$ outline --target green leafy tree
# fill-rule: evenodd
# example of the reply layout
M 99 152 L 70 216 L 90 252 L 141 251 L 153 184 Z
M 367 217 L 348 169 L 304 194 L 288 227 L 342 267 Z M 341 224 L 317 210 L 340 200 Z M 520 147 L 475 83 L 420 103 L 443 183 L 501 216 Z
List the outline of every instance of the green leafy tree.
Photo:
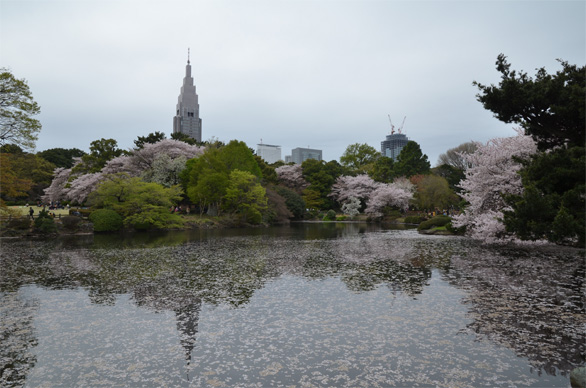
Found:
M 49 162 L 53 163 L 56 167 L 69 168 L 73 167 L 73 158 L 78 157 L 82 157 L 87 154 L 80 149 L 74 148 L 70 149 L 58 148 L 52 148 L 37 153 L 37 155 L 41 157 Z
M 563 69 L 553 74 L 548 74 L 545 68 L 538 69 L 534 80 L 527 73 L 511 70 L 505 55 L 500 54 L 496 60 L 496 70 L 502 74 L 500 84 L 487 86 L 474 81 L 474 85 L 479 88 L 480 92 L 477 96 L 478 101 L 482 103 L 485 109 L 492 111 L 496 118 L 506 123 L 517 123 L 537 142 L 539 150 L 544 150 L 566 145 L 583 147 L 586 142 L 585 132 L 586 122 L 585 116 L 586 76 L 586 66 L 579 67 L 560 60 Z
M 275 167 L 266 163 L 259 155 L 253 155 L 261 171 L 262 177 L 262 184 L 278 184 L 278 177 L 275 171 Z
M 136 177 L 130 178 L 125 174 L 117 174 L 112 176 L 107 180 L 98 185 L 97 189 L 89 196 L 89 203 L 96 208 L 110 209 L 121 215 L 124 219 L 124 224 L 128 226 L 143 225 L 148 225 L 154 228 L 163 229 L 178 227 L 184 225 L 181 217 L 169 211 L 181 200 L 181 189 L 178 185 L 168 188 L 156 183 L 147 183 Z
M 228 171 L 230 172 L 236 169 L 243 171 L 249 172 L 258 178 L 262 178 L 262 173 L 253 153 L 243 141 L 232 140 L 227 144 L 219 149 L 219 157 L 222 162 Z
M 103 139 L 96 140 L 90 143 L 90 153 L 83 156 L 80 164 L 76 165 L 72 170 L 73 175 L 92 173 L 99 172 L 106 164 L 110 160 L 123 154 L 123 150 L 119 149 L 116 140 L 112 139 Z
M 295 219 L 302 219 L 305 212 L 306 206 L 304 201 L 302 197 L 294 191 L 290 189 L 283 186 L 277 186 L 273 188 L 277 193 L 285 199 L 285 203 L 287 207 L 293 215 Z
M 36 141 L 41 128 L 41 124 L 39 120 L 32 117 L 40 113 L 40 106 L 34 101 L 26 80 L 17 78 L 5 68 L 0 68 L 0 145 L 11 143 L 27 149 L 34 149 Z
M 464 170 L 461 170 L 451 165 L 447 164 L 442 164 L 442 165 L 435 167 L 431 169 L 432 174 L 436 175 L 445 179 L 446 179 L 449 185 L 450 189 L 457 193 L 462 190 L 459 186 L 460 181 L 464 179 L 465 175 Z
M 22 148 L 17 145 L 13 144 L 5 144 L 1 146 L 0 147 L 0 153 L 18 154 L 22 154 L 24 151 Z
M 197 180 L 197 184 L 189 186 L 187 193 L 188 196 L 193 203 L 198 204 L 201 215 L 207 209 L 209 215 L 217 215 L 221 208 L 221 204 L 226 192 L 229 182 L 229 176 L 223 172 L 215 172 L 206 169 L 201 177 Z
M 446 179 L 435 175 L 424 175 L 418 180 L 416 185 L 417 189 L 415 196 L 415 202 L 419 209 L 426 209 L 430 210 L 438 208 L 439 209 L 446 209 L 458 202 L 458 198 L 450 188 Z
M 233 214 L 237 214 L 243 223 L 259 224 L 262 220 L 262 214 L 267 208 L 267 198 L 265 189 L 260 185 L 258 177 L 246 171 L 234 170 L 230 173 L 229 183 L 224 200 L 224 205 L 225 210 Z
M 137 149 L 139 149 L 143 148 L 144 144 L 154 144 L 162 140 L 166 139 L 166 135 L 162 132 L 155 131 L 154 133 L 150 133 L 146 136 L 138 136 L 137 140 L 133 141 Z
M 413 141 L 409 141 L 403 149 L 402 149 L 394 166 L 394 172 L 397 177 L 403 176 L 408 177 L 421 174 L 428 174 L 430 171 L 430 164 L 428 160 L 427 155 L 423 154 L 419 145 L 419 144 Z
M 311 185 L 303 192 L 303 197 L 309 208 L 318 209 L 329 209 L 335 206 L 334 201 L 328 196 L 335 181 L 344 169 L 336 161 L 326 163 L 323 161 L 318 161 L 314 159 L 308 159 L 302 163 L 302 174 L 304 178 Z
M 364 172 L 368 167 L 370 165 L 376 161 L 382 155 L 376 149 L 366 144 L 356 143 L 348 146 L 342 156 L 339 158 L 342 165 L 358 172 Z
M 5 199 L 6 200 L 21 197 L 26 197 L 28 194 L 28 190 L 32 187 L 33 183 L 30 179 L 22 179 L 15 170 L 15 168 L 11 154 L 4 153 L 0 153 L 0 187 L 1 205 Z
M 504 212 L 504 221 L 507 231 L 515 233 L 519 238 L 526 240 L 536 240 L 544 238 L 556 243 L 565 244 L 573 244 L 583 247 L 586 233 L 584 211 L 586 207 L 585 200 L 586 153 L 584 147 L 574 147 L 569 149 L 562 147 L 549 152 L 535 155 L 524 167 L 520 172 L 524 188 L 524 192 L 520 195 L 512 195 L 505 198 L 512 210 Z
M 10 160 L 13 167 L 13 172 L 21 179 L 29 180 L 32 184 L 27 193 L 28 199 L 30 201 L 37 201 L 43 194 L 43 190 L 51 184 L 53 177 L 53 172 L 55 168 L 54 164 L 35 154 L 27 153 L 20 153 L 16 154 L 6 154 L 6 157 Z
M 308 209 L 315 211 L 322 209 L 324 206 L 324 200 L 319 191 L 312 189 L 308 188 L 303 191 L 302 198 Z
M 198 145 L 198 141 L 185 134 L 180 132 L 176 132 L 171 134 L 171 139 L 181 141 L 187 143 L 191 145 Z
M 381 156 L 374 162 L 372 168 L 367 174 L 375 181 L 385 183 L 391 183 L 395 177 L 394 166 L 394 160 L 391 158 L 385 156 Z
M 206 209 L 209 215 L 219 214 L 222 208 L 222 203 L 226 194 L 230 178 L 230 173 L 235 170 L 245 171 L 260 179 L 262 178 L 262 173 L 253 154 L 244 142 L 233 140 L 228 144 L 219 148 L 207 148 L 203 155 L 187 161 L 185 170 L 181 173 L 181 179 L 188 197 L 194 203 L 198 205 L 202 214 Z

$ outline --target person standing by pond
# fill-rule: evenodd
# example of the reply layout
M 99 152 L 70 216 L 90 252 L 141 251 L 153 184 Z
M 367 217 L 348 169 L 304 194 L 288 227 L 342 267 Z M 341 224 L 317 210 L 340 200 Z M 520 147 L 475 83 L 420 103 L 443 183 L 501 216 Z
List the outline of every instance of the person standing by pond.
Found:
M 29 210 L 29 215 L 31 219 L 34 219 L 34 210 L 31 206 Z

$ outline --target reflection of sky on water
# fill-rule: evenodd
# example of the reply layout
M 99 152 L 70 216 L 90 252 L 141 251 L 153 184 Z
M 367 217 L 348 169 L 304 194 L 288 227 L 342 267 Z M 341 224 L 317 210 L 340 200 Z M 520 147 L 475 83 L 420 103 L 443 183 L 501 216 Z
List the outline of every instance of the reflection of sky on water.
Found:
M 126 294 L 118 296 L 114 305 L 100 305 L 90 303 L 86 289 L 56 290 L 49 292 L 36 286 L 24 287 L 21 291 L 39 301 L 40 306 L 34 318 L 34 326 L 39 343 L 34 350 L 38 361 L 27 377 L 27 386 L 118 386 L 122 384 L 160 386 L 167 384 L 173 387 L 182 384 L 185 365 L 182 348 L 177 338 L 177 330 L 174 313 L 170 312 L 156 313 L 137 307 Z
M 584 299 L 579 292 L 584 270 L 578 250 L 559 254 L 484 249 L 465 239 L 421 236 L 412 231 L 390 231 L 374 233 L 353 225 L 346 228 L 328 226 L 321 238 L 315 225 L 295 231 L 245 234 L 232 232 L 229 237 L 188 238 L 187 244 L 175 235 L 163 237 L 172 243 L 149 249 L 146 244 L 108 249 L 104 243 L 89 250 L 58 244 L 14 244 L 4 251 L 19 259 L 7 261 L 8 255 L 2 257 L 6 275 L 0 274 L 0 369 L 3 383 L 8 382 L 8 372 L 26 377 L 27 385 L 86 385 L 253 386 L 257 385 L 382 386 L 568 386 L 568 372 L 583 349 Z M 542 331 L 564 341 L 557 345 L 543 336 Z M 533 314 L 543 308 L 548 314 Z M 18 361 L 13 367 L 6 360 Z

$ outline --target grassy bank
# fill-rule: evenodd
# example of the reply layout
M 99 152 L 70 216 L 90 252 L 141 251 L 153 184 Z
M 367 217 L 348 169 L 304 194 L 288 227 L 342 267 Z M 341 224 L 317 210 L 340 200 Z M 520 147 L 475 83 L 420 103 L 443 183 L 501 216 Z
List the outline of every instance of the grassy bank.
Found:
M 36 205 L 32 206 L 9 206 L 8 208 L 16 212 L 17 211 L 20 215 L 24 216 L 28 216 L 29 214 L 30 207 L 32 207 L 34 211 L 34 216 L 38 215 L 41 210 L 43 209 L 42 207 L 38 207 Z M 56 216 L 64 216 L 69 215 L 69 209 L 61 209 L 49 210 L 47 207 L 46 210 L 55 213 Z

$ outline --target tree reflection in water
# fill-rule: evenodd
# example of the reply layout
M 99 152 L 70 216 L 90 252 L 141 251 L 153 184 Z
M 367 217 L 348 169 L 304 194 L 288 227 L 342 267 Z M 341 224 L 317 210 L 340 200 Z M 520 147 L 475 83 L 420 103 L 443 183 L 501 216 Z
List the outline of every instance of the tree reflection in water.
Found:
M 315 227 L 305 225 L 296 232 L 288 230 L 284 235 L 257 232 L 253 235 L 199 238 L 186 243 L 181 237 L 161 237 L 170 244 L 161 246 L 162 239 L 154 247 L 145 241 L 138 247 L 126 242 L 110 248 L 105 244 L 67 247 L 60 242 L 15 242 L 4 244 L 1 255 L 0 289 L 1 307 L 0 383 L 23 382 L 27 372 L 35 365 L 34 348 L 36 341 L 32 319 L 35 309 L 33 302 L 19 300 L 18 288 L 32 283 L 49 289 L 86 288 L 92 303 L 113 305 L 120 294 L 131 294 L 136 305 L 156 312 L 173 311 L 186 365 L 191 363 L 203 305 L 226 305 L 235 308 L 245 307 L 257 291 L 282 276 L 295 276 L 310 280 L 337 278 L 353 293 L 366 293 L 382 286 L 413 298 L 424 292 L 435 270 L 454 287 L 465 291 L 471 323 L 463 330 L 511 349 L 520 357 L 526 357 L 536 369 L 551 375 L 567 375 L 572 368 L 581 364 L 585 350 L 584 263 L 582 251 L 539 248 L 534 249 L 482 247 L 467 239 L 420 236 L 413 232 L 371 233 L 370 227 L 328 226 L 321 231 Z
M 550 375 L 561 374 L 568 377 L 570 370 L 582 364 L 586 351 L 585 278 L 583 253 L 576 250 L 560 248 L 522 249 L 509 247 L 496 250 L 479 249 L 482 260 L 473 260 L 467 255 L 452 255 L 449 271 L 445 271 L 445 278 L 458 287 L 467 290 L 468 296 L 464 302 L 469 306 L 472 322 L 467 328 L 482 338 L 487 338 L 514 351 L 520 357 L 526 357 L 539 372 L 543 371 Z

